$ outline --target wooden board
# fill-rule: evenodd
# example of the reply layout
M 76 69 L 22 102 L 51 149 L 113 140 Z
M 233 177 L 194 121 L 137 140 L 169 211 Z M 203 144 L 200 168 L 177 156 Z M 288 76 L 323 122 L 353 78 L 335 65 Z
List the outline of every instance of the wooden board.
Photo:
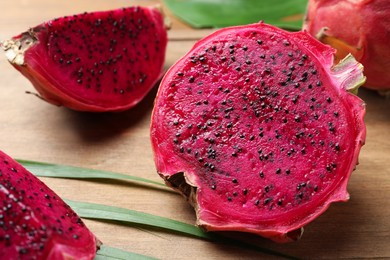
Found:
M 135 108 L 124 113 L 112 114 L 95 114 L 74 112 L 64 108 L 55 107 L 44 102 L 32 95 L 27 95 L 24 91 L 33 91 L 31 84 L 7 63 L 4 55 L 0 55 L 0 149 L 16 158 L 43 161 L 118 172 L 161 181 L 155 170 L 149 138 L 149 124 L 156 88 Z M 254 236 L 245 237 L 261 246 L 297 257 L 309 259 L 362 258 L 390 258 L 390 100 L 386 100 L 372 91 L 361 90 L 359 96 L 367 102 L 367 139 L 360 156 L 360 164 L 354 172 L 348 187 L 351 197 L 348 203 L 333 204 L 326 213 L 307 226 L 303 238 L 296 243 L 280 245 Z M 142 229 L 134 227 L 125 227 L 118 224 L 86 220 L 87 225 L 106 245 L 162 259 L 183 259 L 191 256 L 196 259 L 241 259 L 270 258 L 269 255 L 242 248 L 233 244 L 206 242 L 176 234 L 168 233 L 153 229 Z M 177 194 L 160 190 L 154 190 L 130 183 L 112 182 L 98 182 L 41 178 L 61 196 L 69 199 L 99 203 L 133 209 L 194 224 L 195 218 L 193 209 Z M 88 0 L 80 1 L 16 0 L 3 2 L 0 20 L 0 39 L 4 40 L 37 24 L 54 17 L 87 11 L 111 9 L 138 3 L 145 5 L 154 4 L 159 1 L 124 1 Z M 191 47 L 196 40 L 212 30 L 192 30 L 178 20 L 172 18 L 173 26 L 169 33 L 170 39 L 167 56 L 166 67 L 170 66 Z

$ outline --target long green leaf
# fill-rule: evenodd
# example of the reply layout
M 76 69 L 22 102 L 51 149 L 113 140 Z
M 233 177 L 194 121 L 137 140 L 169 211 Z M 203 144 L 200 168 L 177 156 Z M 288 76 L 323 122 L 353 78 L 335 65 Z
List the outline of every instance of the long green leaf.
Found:
M 223 241 L 271 255 L 278 256 L 290 259 L 297 259 L 295 258 L 270 249 L 260 247 L 256 245 L 250 244 L 234 239 L 219 235 L 215 233 L 207 233 L 195 226 L 185 223 L 167 218 L 145 213 L 127 209 L 92 203 L 72 201 L 70 200 L 65 200 L 68 205 L 71 206 L 80 217 L 84 218 L 102 220 L 112 220 L 134 225 L 140 225 L 153 227 L 175 232 L 210 241 L 216 241 L 223 242 Z
M 155 259 L 155 258 L 143 255 L 125 251 L 119 249 L 106 246 L 102 245 L 98 251 L 94 260 L 122 260 L 126 260 L 130 259 L 135 260 L 151 260 Z
M 128 223 L 148 226 L 165 229 L 167 230 L 205 239 L 211 239 L 211 235 L 202 231 L 201 229 L 189 224 L 158 216 L 133 210 L 98 204 L 66 200 L 67 204 L 71 206 L 76 212 L 80 217 L 92 219 L 111 220 L 119 221 Z
M 160 186 L 164 187 L 166 186 L 162 183 L 147 179 L 139 177 L 117 173 L 92 169 L 70 166 L 66 165 L 54 164 L 26 160 L 18 159 L 17 161 L 23 165 L 27 169 L 37 176 L 44 177 L 66 178 L 83 179 L 104 179 L 123 180 L 127 180 L 136 182 L 141 183 L 151 184 Z
M 176 16 L 195 28 L 214 27 L 224 27 L 236 25 L 240 25 L 258 22 L 261 20 L 270 24 L 292 30 L 301 30 L 303 19 L 307 4 L 307 0 L 221 0 L 163 0 L 166 5 L 172 12 Z

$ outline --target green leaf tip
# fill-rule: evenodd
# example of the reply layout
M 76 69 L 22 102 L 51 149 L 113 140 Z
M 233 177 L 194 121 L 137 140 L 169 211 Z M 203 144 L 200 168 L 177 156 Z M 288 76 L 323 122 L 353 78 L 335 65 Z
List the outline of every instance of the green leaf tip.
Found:
M 341 85 L 341 87 L 352 93 L 356 95 L 360 86 L 361 86 L 366 82 L 366 78 L 363 73 L 364 68 L 362 64 L 356 61 L 352 54 L 348 54 L 345 58 L 342 59 L 339 63 L 332 67 L 332 73 L 337 80 L 338 80 Z
M 256 23 L 261 20 L 267 23 L 287 29 L 294 30 L 301 30 L 304 15 L 306 10 L 307 0 L 232 0 L 228 1 L 212 0 L 205 1 L 203 0 L 189 0 L 185 1 L 179 0 L 163 0 L 166 6 L 170 9 L 173 14 L 194 28 L 205 28 L 210 27 L 219 28 L 223 27 Z
M 103 179 L 122 180 L 155 185 L 160 186 L 166 188 L 166 185 L 164 183 L 151 180 L 144 178 L 118 173 L 106 171 L 84 168 L 65 165 L 55 164 L 18 159 L 16 160 L 23 165 L 26 169 L 30 171 L 37 176 L 42 177 L 64 178 L 83 179 Z

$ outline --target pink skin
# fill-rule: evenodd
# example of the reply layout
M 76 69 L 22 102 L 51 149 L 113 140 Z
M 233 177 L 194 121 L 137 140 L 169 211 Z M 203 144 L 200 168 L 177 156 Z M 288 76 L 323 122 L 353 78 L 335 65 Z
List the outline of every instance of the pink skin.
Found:
M 388 0 L 310 0 L 308 6 L 307 15 L 303 29 L 315 36 L 325 27 L 329 28 L 324 35 L 332 37 L 324 40 L 324 41 L 339 50 L 341 57 L 346 53 L 351 52 L 359 62 L 363 64 L 364 70 L 367 80 L 365 87 L 377 90 L 390 90 L 390 75 L 388 72 L 390 68 L 390 49 L 389 45 L 390 41 L 390 6 Z
M 317 41 L 306 32 L 289 33 L 262 23 L 222 29 L 201 40 L 167 72 L 160 85 L 151 121 L 151 139 L 157 171 L 169 186 L 181 190 L 174 176 L 178 173 L 184 173 L 186 183 L 197 190 L 188 195 L 188 190 L 182 191 L 194 206 L 197 214 L 197 223 L 210 231 L 227 230 L 251 232 L 282 243 L 299 238 L 301 228 L 324 212 L 332 202 L 348 200 L 349 196 L 346 187 L 350 175 L 357 162 L 359 151 L 365 140 L 365 128 L 363 120 L 365 110 L 363 101 L 345 90 L 352 86 L 351 81 L 361 76 L 361 66 L 351 59 L 339 67 L 333 68 L 333 49 Z M 266 98 L 265 102 L 282 107 L 290 111 L 299 110 L 302 118 L 313 113 L 308 107 L 311 97 L 324 100 L 322 105 L 328 105 L 325 95 L 331 97 L 332 105 L 320 120 L 312 120 L 308 116 L 302 128 L 294 120 L 291 112 L 287 114 L 289 124 L 282 124 L 285 113 L 273 113 L 265 108 L 259 117 L 255 116 L 248 100 L 257 101 L 256 87 L 263 81 L 280 95 L 276 98 Z M 283 71 L 300 60 L 302 53 L 307 53 L 304 66 L 295 65 L 294 73 L 297 81 L 302 73 L 317 68 L 311 79 L 300 83 L 299 87 L 279 85 L 278 81 L 286 77 Z M 295 135 L 298 128 L 308 133 L 316 133 L 329 143 L 322 148 L 311 145 Z M 311 194 L 303 203 L 296 202 L 297 184 L 307 180 L 306 190 Z M 320 175 L 329 161 L 337 161 L 336 175 Z M 327 122 L 334 120 L 334 109 L 341 111 L 335 126 L 337 135 L 329 134 Z M 259 147 L 268 153 L 273 152 L 274 162 L 259 160 Z M 287 155 L 292 141 L 296 144 L 295 150 L 305 147 L 305 153 Z M 308 87 L 309 82 L 315 82 L 320 74 L 323 88 Z M 275 75 L 270 77 L 263 69 L 274 62 L 278 65 L 270 69 Z M 338 142 L 342 148 L 339 153 L 330 148 L 332 142 Z M 285 96 L 292 97 L 300 94 L 301 101 L 291 102 Z M 269 112 L 274 116 L 271 123 L 264 120 Z M 276 129 L 282 134 L 280 139 L 274 139 Z M 259 136 L 259 127 L 265 129 L 263 138 Z M 235 60 L 230 59 L 232 42 Z M 290 50 L 294 53 L 295 61 L 287 55 Z M 280 51 L 283 55 L 275 55 L 274 60 L 268 57 Z M 283 173 L 275 174 L 276 168 L 283 168 Z M 257 41 L 258 37 L 264 40 L 261 48 Z M 259 177 L 260 170 L 266 172 L 265 177 Z M 266 53 L 266 59 L 258 58 L 261 53 Z M 272 195 L 273 200 L 266 202 L 266 197 Z M 285 173 L 287 168 L 296 174 Z M 277 205 L 278 198 L 285 202 Z M 215 166 L 211 171 L 208 162 Z M 272 145 L 266 140 L 272 138 Z M 240 152 L 234 146 L 242 147 Z M 272 188 L 264 188 L 271 183 Z M 243 99 L 243 92 L 248 99 Z M 248 109 L 242 109 L 246 104 Z

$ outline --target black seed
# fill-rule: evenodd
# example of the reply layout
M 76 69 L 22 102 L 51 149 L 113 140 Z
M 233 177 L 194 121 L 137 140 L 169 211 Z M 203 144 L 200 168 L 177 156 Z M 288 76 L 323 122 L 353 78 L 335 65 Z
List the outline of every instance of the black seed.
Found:
M 248 190 L 247 189 L 243 189 L 243 194 L 246 195 L 248 194 Z
M 193 76 L 190 76 L 189 81 L 191 83 L 193 83 L 195 79 Z
M 260 46 L 263 42 L 262 40 L 258 39 L 257 42 Z
M 336 143 L 335 145 L 335 149 L 336 151 L 340 151 L 340 147 L 339 143 Z
M 291 172 L 290 169 L 288 169 L 285 171 L 288 176 Z
M 264 205 L 266 205 L 271 202 L 272 199 L 270 198 L 268 198 L 264 200 Z
M 329 122 L 329 131 L 334 132 L 335 130 L 334 126 L 332 122 Z
M 227 198 L 228 201 L 232 201 L 232 198 L 230 197 Z
M 20 248 L 19 251 L 20 254 L 27 254 L 28 250 L 27 252 L 27 249 L 23 248 Z
M 256 200 L 254 204 L 257 205 L 259 205 L 260 201 L 258 200 Z
M 334 116 L 337 117 L 339 116 L 339 113 L 338 112 L 334 112 Z
M 322 84 L 322 82 L 321 81 L 317 81 L 316 84 L 317 86 L 321 86 Z
M 276 169 L 276 174 L 280 174 L 281 173 L 281 169 L 279 168 Z
M 264 178 L 264 173 L 262 172 L 259 173 L 260 178 Z
M 279 199 L 277 203 L 279 206 L 283 204 L 283 200 L 281 199 Z
M 211 189 L 215 190 L 216 189 L 216 185 L 212 185 L 211 188 Z
M 332 101 L 330 97 L 327 97 L 326 101 L 329 103 L 331 103 L 331 101 Z
M 238 180 L 234 178 L 233 180 L 232 178 L 232 182 L 236 184 L 238 183 Z

